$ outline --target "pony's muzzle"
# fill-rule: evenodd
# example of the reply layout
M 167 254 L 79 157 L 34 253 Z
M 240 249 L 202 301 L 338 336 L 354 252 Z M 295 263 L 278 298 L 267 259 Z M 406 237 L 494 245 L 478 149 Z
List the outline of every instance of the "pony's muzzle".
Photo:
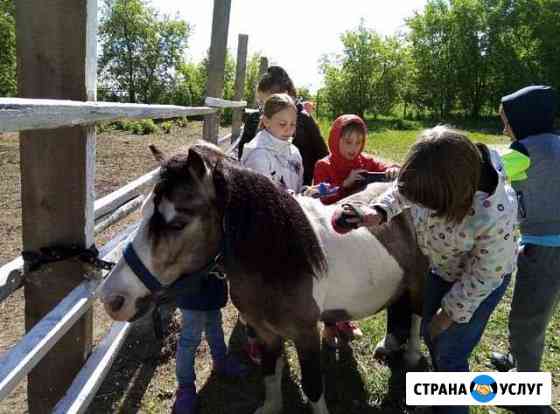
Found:
M 113 294 L 106 297 L 101 298 L 104 308 L 106 312 L 113 320 L 118 321 L 124 321 L 128 320 L 130 316 L 129 313 L 131 312 L 126 312 L 127 308 L 127 300 L 125 295 L 119 294 Z

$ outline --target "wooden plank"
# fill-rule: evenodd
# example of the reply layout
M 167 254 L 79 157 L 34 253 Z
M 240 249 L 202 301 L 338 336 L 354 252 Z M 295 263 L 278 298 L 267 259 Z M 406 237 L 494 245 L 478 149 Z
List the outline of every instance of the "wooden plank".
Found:
M 141 104 L 62 100 L 11 98 L 0 98 L 0 132 L 55 128 L 66 126 L 82 125 L 105 121 L 112 121 L 122 118 L 136 119 L 153 118 L 159 119 L 177 117 L 201 115 L 216 113 L 216 109 L 205 107 L 186 107 L 170 105 L 149 105 Z
M 142 176 L 100 199 L 96 200 L 94 205 L 95 215 L 95 219 L 110 213 L 139 194 L 139 189 L 144 186 L 152 184 L 158 179 L 159 167 Z
M 41 360 L 49 351 L 76 322 L 83 314 L 89 310 L 98 294 L 101 283 L 101 279 L 86 280 L 72 290 L 64 299 L 31 329 L 27 333 L 20 341 L 0 358 L 0 400 L 6 397 L 17 385 Z M 116 260 L 120 255 L 122 251 L 121 243 L 129 237 L 137 228 L 137 224 L 130 226 L 100 250 L 102 259 L 109 260 Z M 109 272 L 103 271 L 101 275 L 105 276 Z
M 214 4 L 212 30 L 208 64 L 208 75 L 206 96 L 218 98 L 223 98 L 225 61 L 227 49 L 227 43 L 231 5 L 231 0 L 214 0 Z M 203 131 L 203 138 L 209 142 L 216 143 L 218 138 L 220 117 L 219 114 L 205 116 Z
M 10 295 L 14 291 L 21 287 L 23 280 L 23 260 L 21 256 L 9 262 L 0 268 L 0 303 Z
M 243 34 L 239 34 L 238 39 L 238 48 L 236 70 L 235 89 L 234 100 L 238 101 L 242 99 L 243 97 L 245 86 L 246 68 L 248 44 L 248 35 Z M 234 109 L 232 117 L 232 142 L 236 140 L 241 134 L 241 126 L 243 121 L 242 116 L 242 109 Z
M 266 57 L 262 57 L 260 58 L 259 71 L 259 81 L 266 73 L 268 69 L 269 64 L 268 62 L 268 58 Z
M 97 391 L 101 385 L 125 340 L 127 335 L 130 330 L 131 324 L 127 322 L 114 322 L 109 332 L 95 349 L 94 353 L 89 357 L 87 362 L 74 381 L 65 396 L 56 406 L 53 411 L 53 414 L 77 414 L 85 412 L 95 396 Z
M 235 100 L 235 101 L 216 98 L 210 97 L 205 97 L 205 105 L 215 108 L 243 108 L 247 105 L 247 101 L 243 101 Z
M 129 215 L 140 208 L 144 200 L 145 199 L 143 195 L 140 195 L 135 198 L 131 200 L 109 214 L 103 217 L 95 224 L 94 233 L 97 234 L 103 231 L 112 225 L 116 223 Z

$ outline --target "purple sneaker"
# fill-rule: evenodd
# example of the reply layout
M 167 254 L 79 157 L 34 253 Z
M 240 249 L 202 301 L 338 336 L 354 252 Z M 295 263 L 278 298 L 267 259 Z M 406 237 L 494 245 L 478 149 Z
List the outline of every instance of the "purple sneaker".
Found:
M 245 376 L 248 372 L 247 367 L 239 363 L 236 359 L 231 356 L 227 356 L 224 360 L 220 361 L 214 361 L 214 372 L 219 375 L 229 377 L 241 377 Z
M 172 414 L 198 414 L 198 398 L 194 384 L 191 384 L 186 386 L 179 386 L 176 393 L 176 398 L 172 410 Z

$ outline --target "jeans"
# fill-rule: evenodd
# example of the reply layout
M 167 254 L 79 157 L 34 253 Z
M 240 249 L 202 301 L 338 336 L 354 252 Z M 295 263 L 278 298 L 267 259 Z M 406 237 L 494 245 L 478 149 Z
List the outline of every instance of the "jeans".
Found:
M 227 352 L 222 325 L 222 319 L 221 310 L 204 311 L 200 311 L 181 309 L 182 317 L 182 327 L 176 354 L 176 373 L 178 382 L 180 386 L 184 386 L 194 384 L 196 378 L 194 369 L 195 355 L 201 340 L 202 332 L 204 331 L 214 361 L 224 361 L 226 357 Z
M 491 293 L 479 306 L 468 323 L 454 323 L 446 330 L 441 333 L 432 341 L 429 334 L 429 324 L 441 305 L 442 299 L 454 284 L 444 280 L 434 273 L 430 273 L 427 279 L 423 310 L 422 334 L 430 352 L 433 366 L 435 371 L 444 372 L 469 372 L 468 360 L 473 350 L 479 342 L 491 314 L 503 296 L 511 279 L 511 275 L 506 275 L 502 284 Z M 434 407 L 434 412 L 444 414 L 467 414 L 470 409 L 466 406 L 453 406 L 443 407 Z

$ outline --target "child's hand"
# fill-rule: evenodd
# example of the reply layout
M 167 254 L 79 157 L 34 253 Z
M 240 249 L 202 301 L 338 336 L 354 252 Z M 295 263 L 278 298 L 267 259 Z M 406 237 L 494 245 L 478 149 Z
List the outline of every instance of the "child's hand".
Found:
M 383 215 L 374 209 L 371 209 L 367 207 L 360 207 L 347 204 L 345 204 L 338 207 L 333 214 L 332 221 L 333 228 L 340 234 L 344 234 L 361 226 L 372 227 L 380 225 L 384 219 Z
M 431 321 L 429 325 L 430 338 L 433 340 L 443 332 L 449 328 L 453 323 L 453 321 L 445 311 L 440 307 L 434 316 Z
M 382 224 L 385 218 L 385 217 L 376 210 L 375 209 L 365 208 L 365 213 L 363 217 L 361 225 L 367 227 L 374 227 L 378 226 Z
M 398 176 L 400 169 L 399 167 L 389 167 L 385 172 L 386 176 L 391 180 L 395 180 Z
M 344 181 L 342 185 L 345 188 L 351 188 L 355 186 L 363 180 L 363 179 L 360 174 L 366 172 L 367 172 L 367 170 L 361 169 L 354 169 L 356 170 L 352 170 L 348 176 Z
M 319 197 L 320 194 L 319 185 L 313 185 L 315 186 L 310 186 L 306 187 L 302 194 L 307 197 L 311 197 L 315 198 Z

